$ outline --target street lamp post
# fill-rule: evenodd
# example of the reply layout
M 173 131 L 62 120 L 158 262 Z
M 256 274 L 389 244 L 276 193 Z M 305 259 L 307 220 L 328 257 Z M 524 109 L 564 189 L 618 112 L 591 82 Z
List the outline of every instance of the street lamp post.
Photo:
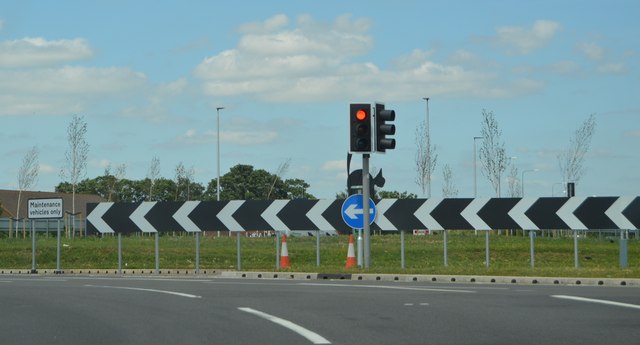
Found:
M 535 172 L 539 170 L 537 169 L 530 169 L 528 170 L 523 170 L 521 174 L 521 194 L 523 198 L 524 196 L 524 176 L 526 172 Z
M 224 107 L 218 107 L 216 108 L 217 114 L 217 173 L 216 200 L 220 202 L 220 110 L 224 110 Z
M 476 140 L 478 139 L 482 139 L 485 137 L 479 136 L 475 136 L 473 137 L 474 141 L 474 198 L 478 197 L 477 196 L 477 159 Z
M 423 97 L 426 103 L 426 149 L 428 154 L 427 161 L 427 171 L 428 175 L 427 177 L 428 181 L 427 190 L 427 197 L 431 199 L 431 176 L 432 170 L 431 163 L 432 159 L 431 155 L 430 136 L 429 112 L 428 101 L 429 103 L 429 97 Z

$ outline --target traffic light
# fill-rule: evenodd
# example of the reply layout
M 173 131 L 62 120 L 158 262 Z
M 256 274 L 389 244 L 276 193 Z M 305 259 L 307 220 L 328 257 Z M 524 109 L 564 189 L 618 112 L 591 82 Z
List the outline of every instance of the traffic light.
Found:
M 391 123 L 387 123 L 395 120 L 395 111 L 385 109 L 385 105 L 380 103 L 376 103 L 375 108 L 376 112 L 375 117 L 375 151 L 383 153 L 388 149 L 390 150 L 395 148 L 396 142 L 394 138 L 388 138 L 387 135 L 395 135 L 395 125 Z
M 371 105 L 363 103 L 350 103 L 350 113 L 349 117 L 350 125 L 350 151 L 355 152 L 368 153 L 372 152 L 372 122 Z

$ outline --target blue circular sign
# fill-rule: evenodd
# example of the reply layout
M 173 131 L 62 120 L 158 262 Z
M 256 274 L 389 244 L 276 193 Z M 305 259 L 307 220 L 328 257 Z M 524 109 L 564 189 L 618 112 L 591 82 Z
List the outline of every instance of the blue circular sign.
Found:
M 364 229 L 364 223 L 363 197 L 360 193 L 356 195 L 352 195 L 343 202 L 341 215 L 345 223 L 350 227 L 356 229 Z M 369 198 L 369 203 L 370 213 L 369 224 L 372 224 L 374 222 L 376 215 L 376 211 L 375 204 L 371 198 Z

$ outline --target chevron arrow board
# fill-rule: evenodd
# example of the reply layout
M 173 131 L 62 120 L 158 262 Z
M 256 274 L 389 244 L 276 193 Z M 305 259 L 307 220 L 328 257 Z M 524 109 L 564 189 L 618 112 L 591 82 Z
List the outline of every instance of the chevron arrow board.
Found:
M 371 228 L 375 230 L 390 231 L 420 229 L 445 230 L 481 230 L 504 229 L 542 230 L 561 229 L 588 230 L 635 230 L 640 228 L 640 197 L 623 196 L 619 197 L 526 198 L 505 198 L 383 199 L 376 202 L 377 216 Z M 350 231 L 342 220 L 341 209 L 344 200 L 234 200 L 221 202 L 207 201 L 120 203 L 88 203 L 87 228 L 89 232 L 110 233 L 159 232 L 181 231 L 190 232 L 210 231 L 289 230 L 321 230 L 345 233 Z

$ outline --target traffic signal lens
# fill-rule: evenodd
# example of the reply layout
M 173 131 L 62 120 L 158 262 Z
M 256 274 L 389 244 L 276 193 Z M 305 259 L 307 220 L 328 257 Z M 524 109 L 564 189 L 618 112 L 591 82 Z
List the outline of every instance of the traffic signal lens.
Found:
M 356 119 L 360 121 L 362 121 L 366 119 L 367 118 L 367 114 L 365 110 L 364 110 L 361 109 L 356 112 Z

